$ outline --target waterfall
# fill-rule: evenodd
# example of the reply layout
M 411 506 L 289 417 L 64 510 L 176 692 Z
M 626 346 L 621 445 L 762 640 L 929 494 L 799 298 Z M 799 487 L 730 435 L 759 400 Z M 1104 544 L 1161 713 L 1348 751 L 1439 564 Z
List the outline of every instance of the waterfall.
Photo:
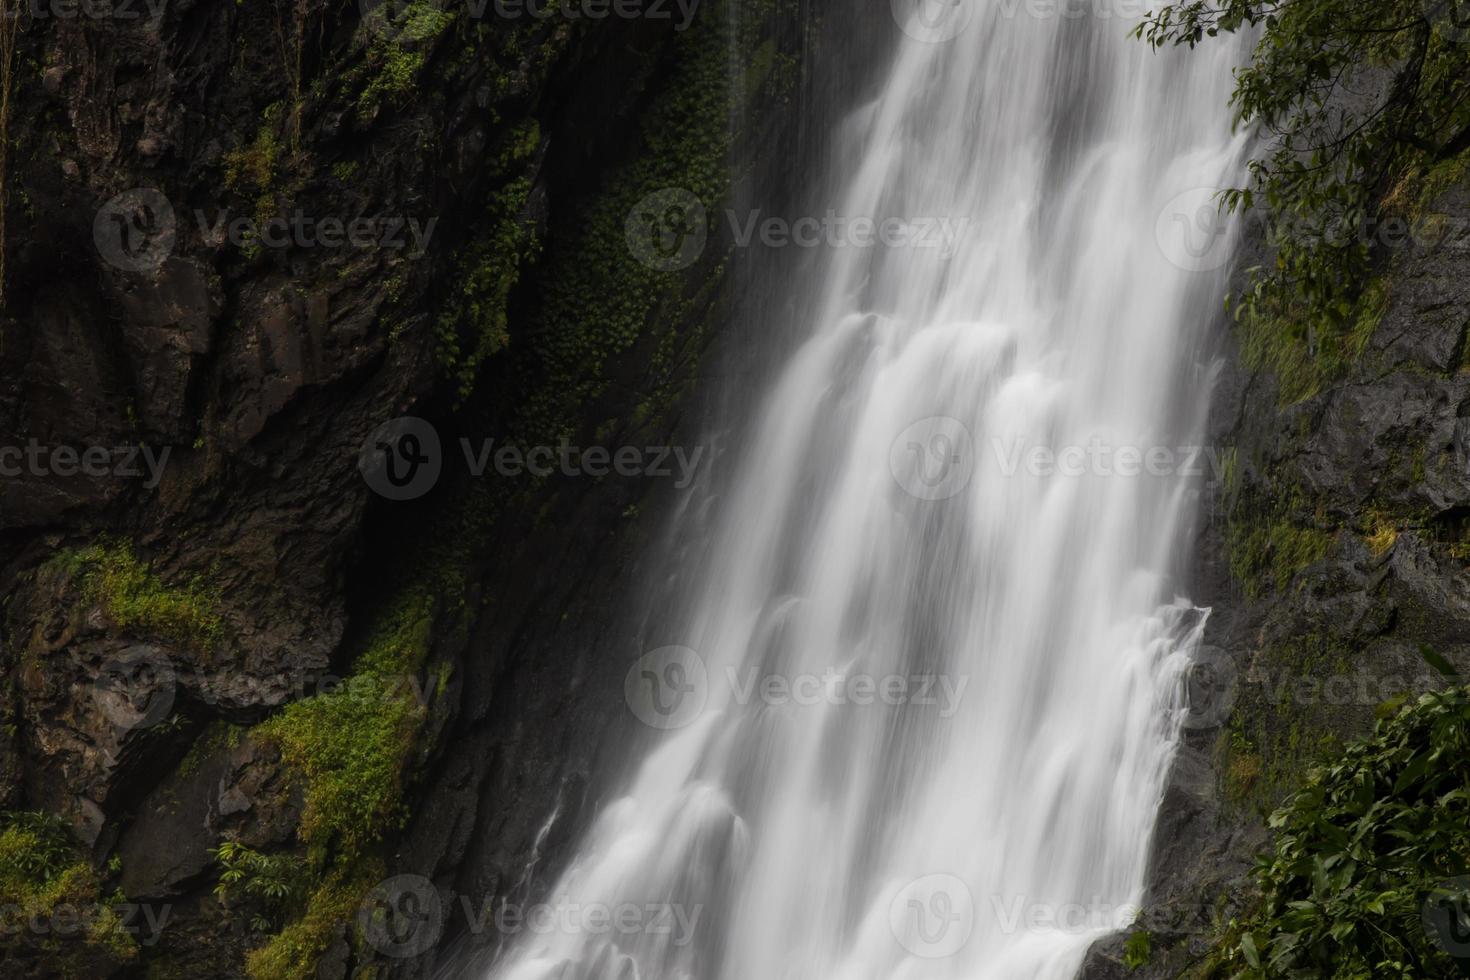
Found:
M 658 735 L 628 783 L 601 808 L 547 898 L 568 917 L 555 928 L 528 930 L 462 974 L 499 980 L 859 980 L 863 978 L 1070 978 L 1094 940 L 1127 924 L 1142 900 L 1153 826 L 1184 711 L 1177 694 L 1206 615 L 1179 596 L 1178 568 L 1209 454 L 1197 451 L 1212 377 L 1202 351 L 1227 278 L 1232 229 L 1211 214 L 1210 190 L 1239 182 L 1244 141 L 1231 135 L 1228 101 L 1237 46 L 1157 53 L 1128 35 L 1146 7 L 1140 0 L 895 0 L 870 12 L 895 38 L 882 83 L 839 133 L 830 210 L 849 222 L 807 282 L 808 334 L 759 403 L 677 646 L 653 649 L 628 672 L 627 700 Z M 885 245 L 856 242 L 859 217 L 906 230 Z

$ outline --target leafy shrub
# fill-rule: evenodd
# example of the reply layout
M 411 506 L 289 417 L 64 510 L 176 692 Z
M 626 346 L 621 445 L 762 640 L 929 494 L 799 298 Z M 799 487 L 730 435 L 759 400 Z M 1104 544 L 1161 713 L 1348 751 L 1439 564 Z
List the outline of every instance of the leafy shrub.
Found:
M 79 947 L 65 950 L 66 938 L 53 935 L 7 937 L 7 942 L 36 941 L 53 953 L 58 976 L 72 968 L 74 959 L 84 958 L 84 949 L 105 949 L 115 961 L 125 961 L 137 956 L 137 947 L 112 908 L 122 895 L 106 901 L 101 896 L 101 883 L 89 863 L 79 854 L 61 820 L 45 812 L 0 812 L 0 905 L 26 919 L 48 919 L 64 905 L 94 910 Z
M 1247 328 L 1247 352 L 1281 376 L 1286 400 L 1309 396 L 1320 379 L 1319 365 L 1339 366 L 1360 352 L 1383 310 L 1383 296 L 1371 293 L 1372 270 L 1383 263 L 1373 230 L 1388 213 L 1413 221 L 1417 208 L 1463 172 L 1460 162 L 1470 147 L 1470 27 L 1456 0 L 1190 0 L 1154 10 L 1135 31 L 1155 46 L 1199 44 L 1206 38 L 1256 28 L 1259 36 L 1251 61 L 1239 70 L 1232 102 L 1238 123 L 1266 137 L 1264 154 L 1251 162 L 1249 185 L 1224 191 L 1221 202 L 1232 211 L 1264 204 L 1271 229 L 1269 262 L 1254 270 L 1252 287 L 1234 303 Z
M 1312 773 L 1305 786 L 1270 817 L 1275 853 L 1261 859 L 1255 873 L 1263 895 L 1258 909 L 1235 925 L 1216 964 L 1236 978 L 1332 978 L 1350 980 L 1470 975 L 1470 959 L 1455 960 L 1426 925 L 1426 916 L 1449 898 L 1460 901 L 1461 916 L 1470 895 L 1446 895 L 1445 883 L 1470 873 L 1470 688 L 1425 695 L 1395 718 L 1379 722 L 1371 736 L 1350 746 L 1341 761 Z
M 225 840 L 211 852 L 223 869 L 215 890 L 215 894 L 230 904 L 241 903 L 251 912 L 251 926 L 258 931 L 266 931 L 279 926 L 283 915 L 298 905 L 304 895 L 306 884 L 305 868 L 294 855 L 267 855 L 256 851 L 236 841 Z

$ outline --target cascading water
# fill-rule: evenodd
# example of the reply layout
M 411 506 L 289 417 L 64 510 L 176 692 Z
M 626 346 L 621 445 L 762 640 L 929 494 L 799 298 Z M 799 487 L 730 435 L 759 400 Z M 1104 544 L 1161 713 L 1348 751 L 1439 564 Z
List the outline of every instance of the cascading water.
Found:
M 1206 188 L 1236 183 L 1243 144 L 1228 133 L 1233 49 L 1158 55 L 1128 35 L 1138 3 L 1042 4 L 1008 0 L 894 0 L 902 30 L 878 98 L 850 119 L 835 214 L 959 229 L 950 247 L 832 247 L 814 281 L 812 333 L 767 395 L 686 622 L 685 647 L 655 650 L 630 673 L 628 694 L 664 732 L 622 797 L 605 805 L 552 894 L 575 908 L 674 910 L 642 928 L 568 928 L 519 937 L 487 969 L 499 980 L 778 980 L 782 978 L 1069 978 L 1093 940 L 1122 924 L 1142 893 L 1151 834 L 1180 719 L 1173 691 L 1203 619 L 1173 595 L 1170 573 L 1191 515 L 1190 462 L 1208 397 L 1208 372 L 1198 367 L 1203 329 L 1218 310 L 1224 228 L 1198 223 Z

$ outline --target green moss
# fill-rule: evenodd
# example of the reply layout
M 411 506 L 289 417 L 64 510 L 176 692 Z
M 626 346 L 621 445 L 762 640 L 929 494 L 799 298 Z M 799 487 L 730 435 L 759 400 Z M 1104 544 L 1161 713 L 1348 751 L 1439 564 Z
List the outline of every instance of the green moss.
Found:
M 1362 538 L 1375 558 L 1380 558 L 1389 552 L 1397 542 L 1399 531 L 1393 520 L 1380 508 L 1372 508 L 1365 514 L 1366 524 Z
M 1387 307 L 1388 294 L 1384 279 L 1376 279 L 1363 288 L 1342 330 L 1313 329 L 1304 325 L 1307 321 L 1289 314 L 1268 315 L 1258 311 L 1243 311 L 1240 322 L 1243 363 L 1253 371 L 1268 371 L 1277 379 L 1280 403 L 1284 406 L 1315 396 L 1326 386 L 1344 377 L 1363 354 Z
M 385 679 L 395 679 L 417 671 L 422 667 L 429 649 L 435 617 L 435 601 L 426 590 L 412 590 L 401 595 L 383 610 L 364 651 L 355 665 L 358 676 L 370 676 Z
M 1260 776 L 1262 759 L 1258 753 L 1234 749 L 1231 754 L 1230 761 L 1225 773 L 1226 799 L 1238 806 L 1242 806 L 1249 800 Z
M 1359 299 L 1356 314 L 1348 334 L 1346 350 L 1348 361 L 1338 368 L 1345 373 L 1348 364 L 1361 358 L 1378 327 L 1388 306 L 1388 289 L 1386 279 L 1380 278 L 1368 283 Z
M 540 142 L 540 127 L 532 120 L 513 131 L 493 167 L 505 182 L 492 196 L 478 232 L 458 257 L 457 285 L 437 322 L 437 352 L 441 365 L 456 378 L 460 397 L 469 397 L 482 362 L 510 343 L 507 302 L 520 277 L 522 265 L 538 254 L 538 244 L 533 225 L 526 215 L 526 202 L 532 188 L 530 166 Z
M 379 5 L 365 18 L 362 29 L 371 33 L 368 51 L 369 78 L 357 101 L 360 116 L 369 117 L 384 101 L 399 105 L 415 92 L 419 77 L 426 64 L 429 50 L 454 20 L 453 14 L 431 2 L 413 2 L 408 4 L 384 3 Z
M 1146 930 L 1139 930 L 1129 935 L 1124 944 L 1122 960 L 1123 964 L 1130 972 L 1148 966 L 1152 959 L 1152 935 Z
M 1353 695 L 1328 694 L 1321 681 L 1333 678 L 1351 678 L 1356 672 L 1355 650 L 1349 641 L 1323 630 L 1311 629 L 1250 654 L 1252 679 L 1237 685 L 1235 702 L 1228 727 L 1217 742 L 1215 759 L 1222 796 L 1240 812 L 1267 811 L 1300 786 L 1309 770 L 1338 750 L 1345 739 L 1364 730 L 1372 722 L 1366 705 L 1356 708 L 1339 702 Z
M 1385 209 L 1400 212 L 1410 221 L 1418 221 L 1446 191 L 1465 185 L 1470 178 L 1470 155 L 1461 154 L 1442 161 L 1408 170 L 1384 201 Z
M 636 157 L 610 172 L 603 187 L 577 210 L 574 226 L 560 228 L 538 269 L 535 288 L 544 301 L 535 312 L 516 360 L 516 375 L 527 380 L 530 394 L 515 405 L 515 436 L 528 443 L 549 444 L 572 434 L 587 408 L 609 388 L 619 357 L 635 343 L 648 343 L 653 355 L 644 382 L 661 404 L 667 404 L 676 350 L 697 338 L 672 336 L 673 328 L 705 309 L 724 272 L 720 257 L 707 255 L 697 264 L 699 295 L 686 295 L 692 276 L 688 270 L 666 272 L 646 267 L 627 245 L 626 224 L 636 205 L 650 194 L 673 187 L 688 191 L 703 204 L 709 230 L 731 182 L 730 152 L 735 139 L 728 122 L 745 94 L 728 78 L 732 44 L 740 64 L 760 48 L 769 3 L 743 8 L 738 27 L 725 14 L 723 0 L 673 42 L 673 63 L 641 118 Z M 768 87 L 786 84 L 780 72 L 769 72 Z M 711 234 L 707 250 L 717 245 Z
M 433 599 L 414 592 L 383 613 L 352 676 L 337 690 L 295 702 L 254 729 L 259 740 L 277 745 L 290 772 L 304 786 L 305 802 L 299 834 L 318 865 L 333 857 L 348 864 L 400 821 L 404 766 L 414 745 L 422 710 L 404 678 L 421 666 L 427 655 L 433 619 Z
M 113 902 L 101 897 L 101 884 L 92 868 L 75 847 L 58 819 L 41 812 L 0 812 L 0 905 L 19 912 L 24 919 L 47 919 L 61 907 L 84 908 L 92 913 L 83 942 L 90 947 L 103 947 L 117 960 L 129 960 L 137 955 L 137 947 L 112 908 Z M 42 945 L 52 946 L 68 940 L 66 936 L 41 938 Z
M 39 907 L 48 908 L 57 903 L 66 892 L 65 884 L 75 873 L 90 870 L 75 860 L 74 850 L 58 820 L 46 814 L 37 812 L 0 813 L 0 903 L 21 905 L 26 908 Z
M 1223 450 L 1221 454 L 1221 476 L 1223 496 L 1227 510 L 1232 509 L 1240 493 L 1241 487 L 1241 474 L 1239 466 L 1239 453 L 1237 447 L 1231 446 Z
M 254 980 L 280 980 L 284 978 L 315 977 L 317 961 L 334 939 L 341 924 L 352 919 L 364 896 L 382 879 L 384 872 L 380 862 L 367 862 L 349 875 L 331 874 L 315 889 L 306 904 L 306 914 L 287 926 L 263 946 L 250 952 L 246 962 L 247 973 Z
M 1257 598 L 1272 590 L 1284 592 L 1300 570 L 1326 557 L 1334 541 L 1335 532 L 1326 528 L 1327 522 L 1319 507 L 1314 513 L 1309 502 L 1299 490 L 1278 480 L 1275 487 L 1246 486 L 1243 481 L 1237 452 L 1233 448 L 1225 453 L 1226 549 L 1231 572 L 1250 597 Z
M 768 82 L 782 57 L 775 40 L 768 38 L 759 43 L 748 55 L 742 75 L 743 88 L 742 95 L 747 102 L 752 101 Z
M 1284 592 L 1298 572 L 1327 556 L 1334 536 L 1315 527 L 1298 525 L 1286 517 L 1275 517 L 1258 524 L 1247 518 L 1232 519 L 1227 526 L 1227 542 L 1232 573 L 1252 598 L 1259 597 L 1271 588 Z
M 167 586 L 139 559 L 128 543 L 103 542 L 81 552 L 69 553 L 57 558 L 80 572 L 83 589 L 91 600 L 101 603 L 109 619 L 122 631 L 148 634 L 183 643 L 197 643 L 208 649 L 221 638 L 224 627 L 217 608 L 218 597 L 198 580 L 180 587 Z
M 382 877 L 380 862 L 372 852 L 389 830 L 401 824 L 406 771 L 425 713 L 407 679 L 424 667 L 429 653 L 440 597 L 463 578 L 463 567 L 443 563 L 435 574 L 422 576 L 383 607 L 368 628 L 351 677 L 340 688 L 293 703 L 252 730 L 255 739 L 278 747 L 289 778 L 303 789 L 304 805 L 298 836 L 307 845 L 308 863 L 323 883 L 299 900 L 293 892 L 263 912 L 274 926 L 281 916 L 289 919 L 281 931 L 248 956 L 248 970 L 255 979 L 311 975 L 314 962 L 361 899 Z M 278 892 L 285 876 L 283 868 L 271 864 L 269 876 Z M 257 872 L 266 867 L 261 861 L 291 860 L 263 856 L 243 858 Z M 251 868 L 243 866 L 242 885 L 251 875 Z
M 299 834 L 311 847 L 315 861 L 325 861 L 328 847 L 335 846 L 351 856 L 380 839 L 386 829 L 398 824 L 401 813 L 401 771 L 416 732 L 417 706 L 405 693 L 370 677 L 351 679 L 342 690 L 296 702 L 258 727 L 256 735 L 279 746 L 284 763 L 305 782 L 305 803 Z
M 225 183 L 229 189 L 238 193 L 265 193 L 274 186 L 281 155 L 282 145 L 278 135 L 280 106 L 276 103 L 263 113 L 261 124 L 253 141 L 245 147 L 233 150 L 225 155 Z

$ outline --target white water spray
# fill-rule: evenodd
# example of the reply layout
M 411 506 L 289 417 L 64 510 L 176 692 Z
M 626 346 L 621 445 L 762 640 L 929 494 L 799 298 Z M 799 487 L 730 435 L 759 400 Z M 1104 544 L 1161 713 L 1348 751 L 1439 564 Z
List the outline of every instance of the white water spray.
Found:
M 1242 144 L 1228 133 L 1233 48 L 1160 55 L 1128 36 L 1128 17 L 1014 0 L 899 0 L 905 26 L 878 98 L 848 121 L 836 213 L 846 218 L 947 219 L 964 227 L 953 247 L 832 247 L 815 279 L 812 332 L 766 399 L 691 608 L 684 649 L 658 650 L 630 673 L 629 695 L 664 732 L 624 795 L 604 807 L 548 899 L 564 911 L 555 928 L 519 935 L 487 970 L 496 980 L 862 980 L 866 978 L 1071 978 L 1092 941 L 1123 924 L 1142 897 L 1150 839 L 1180 720 L 1167 706 L 1203 619 L 1175 596 L 1170 577 L 1192 509 L 1186 447 L 1200 437 L 1209 373 L 1197 365 L 1203 329 L 1218 309 L 1230 234 L 1171 201 L 1209 202 L 1187 191 L 1237 183 Z

